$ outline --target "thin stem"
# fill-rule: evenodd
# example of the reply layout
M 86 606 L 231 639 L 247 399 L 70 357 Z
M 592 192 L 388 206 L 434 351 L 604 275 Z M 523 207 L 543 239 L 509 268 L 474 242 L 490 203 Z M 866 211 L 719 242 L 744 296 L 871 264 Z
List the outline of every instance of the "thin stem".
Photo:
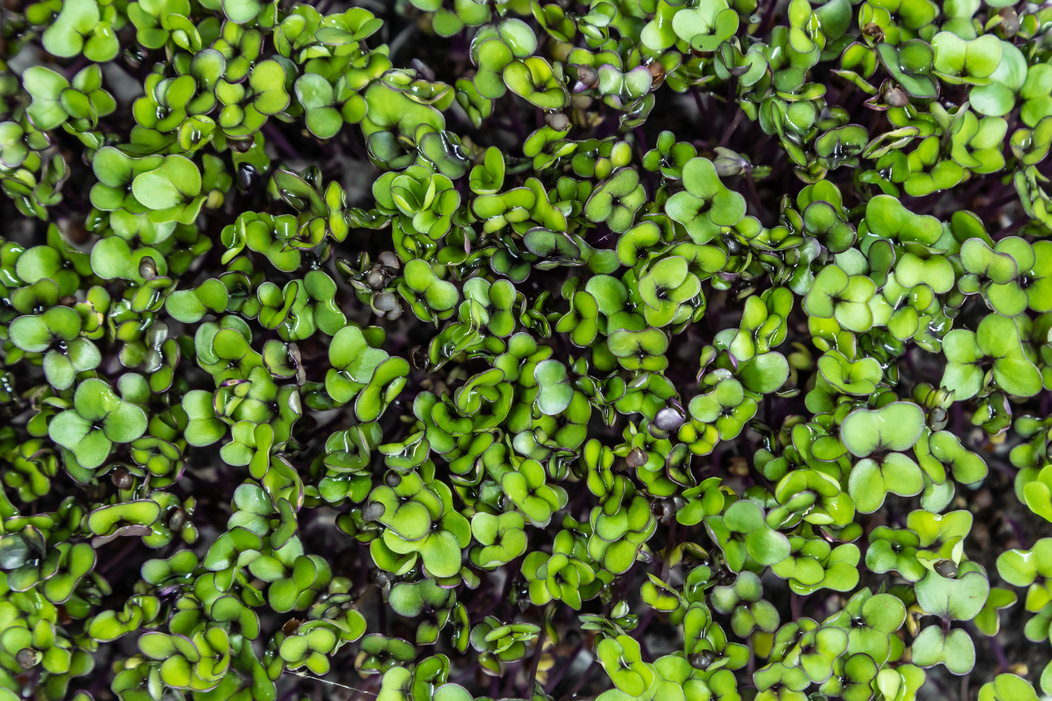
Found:
M 708 110 L 705 107 L 700 92 L 696 89 L 690 90 L 690 92 L 699 112 L 699 116 L 703 122 L 704 121 Z
M 636 127 L 633 131 L 637 138 L 639 149 L 640 163 L 644 160 L 646 154 L 649 150 L 648 142 L 644 130 L 640 127 Z M 655 174 L 648 170 L 644 169 L 645 186 L 649 198 L 653 199 L 656 194 Z
M 1003 647 L 995 635 L 986 638 L 997 661 L 999 671 L 1008 671 L 1011 666 Z M 973 632 L 973 639 L 979 632 L 974 623 L 968 623 Z
M 360 142 L 358 138 L 359 132 L 354 132 L 347 140 L 355 154 L 362 161 L 369 163 L 369 158 L 368 153 L 364 144 L 364 141 Z
M 671 554 L 673 549 L 677 546 L 676 539 L 678 522 L 674 517 L 669 529 L 669 534 L 664 556 L 662 558 L 663 563 L 661 573 L 661 579 L 667 582 L 670 566 Z
M 726 146 L 731 136 L 735 130 L 741 123 L 745 116 L 745 111 L 739 108 L 734 115 L 728 124 L 723 133 L 720 140 L 720 146 Z
M 590 665 L 578 679 L 576 683 L 569 693 L 562 697 L 562 701 L 569 701 L 570 699 L 574 699 L 584 686 L 590 677 L 597 663 L 595 659 L 593 659 Z
M 532 698 L 540 661 L 543 653 L 544 643 L 546 639 L 547 629 L 542 623 L 539 635 L 537 639 L 535 651 L 531 663 L 526 685 L 524 691 L 524 698 Z
M 770 0 L 765 8 L 764 16 L 761 21 L 762 33 L 768 33 L 773 25 L 774 12 L 778 5 L 780 0 Z
M 295 159 L 299 158 L 299 155 L 295 149 L 289 142 L 281 131 L 275 125 L 268 121 L 263 125 L 262 130 L 267 139 L 272 140 L 283 154 L 287 157 Z
M 545 688 L 545 693 L 550 694 L 558 685 L 572 667 L 577 657 L 583 648 L 583 642 L 569 655 L 566 656 L 566 663 L 561 666 L 556 674 L 549 676 Z
M 130 538 L 121 550 L 116 555 L 109 559 L 97 570 L 98 574 L 103 575 L 107 573 L 117 565 L 122 565 L 115 570 L 114 574 L 119 574 L 125 571 L 128 563 L 134 561 L 128 558 L 128 555 L 138 547 L 140 543 L 139 538 Z
M 747 190 L 749 197 L 749 202 L 753 207 L 758 218 L 763 222 L 769 220 L 769 215 L 766 209 L 762 204 L 762 201 L 756 188 L 754 179 L 752 175 L 751 171 L 747 171 L 745 175 Z
M 396 58 L 399 52 L 409 41 L 412 36 L 418 31 L 416 23 L 412 23 L 407 26 L 391 41 L 389 50 L 392 61 Z
M 508 107 L 508 112 L 512 126 L 516 134 L 522 142 L 526 141 L 528 135 L 517 106 L 514 100 L 509 100 L 505 102 Z

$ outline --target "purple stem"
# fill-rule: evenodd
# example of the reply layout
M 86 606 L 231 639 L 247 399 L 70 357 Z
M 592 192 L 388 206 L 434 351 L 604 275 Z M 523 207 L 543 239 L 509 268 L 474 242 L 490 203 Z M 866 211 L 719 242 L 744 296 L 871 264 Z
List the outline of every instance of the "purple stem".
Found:
M 574 661 L 583 647 L 583 644 L 577 647 L 570 655 L 566 656 L 566 663 L 561 666 L 556 674 L 549 676 L 545 688 L 545 692 L 550 694 L 558 685 L 572 666 Z
M 266 137 L 273 140 L 281 151 L 288 157 L 297 158 L 299 155 L 279 129 L 268 121 L 264 125 L 262 129 Z
M 646 643 L 645 640 L 640 637 L 637 637 L 641 649 L 643 660 L 651 662 L 655 660 L 654 656 L 650 652 Z M 638 632 L 636 635 L 638 636 Z
M 644 155 L 649 149 L 648 146 L 648 142 L 646 138 L 645 133 L 641 127 L 635 127 L 633 132 L 638 140 L 641 151 Z
M 564 699 L 574 699 L 588 680 L 597 663 L 597 661 L 593 658 L 592 662 L 582 675 L 579 677 L 577 682 L 569 693 L 562 698 Z
M 994 655 L 997 660 L 999 671 L 1008 671 L 1011 665 L 1006 655 L 1003 647 L 997 639 L 997 636 L 987 637 L 987 640 Z M 978 630 L 973 622 L 968 625 L 973 631 L 973 637 L 976 637 Z
M 669 534 L 665 549 L 665 557 L 662 558 L 663 564 L 661 574 L 661 580 L 667 581 L 670 565 L 670 556 L 672 551 L 676 546 L 677 527 L 678 521 L 673 519 L 669 528 Z
M 769 1 L 765 9 L 764 15 L 761 21 L 761 25 L 764 27 L 763 32 L 765 33 L 769 31 L 773 25 L 773 19 L 775 10 L 779 3 L 779 0 L 769 0 Z
M 86 65 L 89 61 L 83 55 L 79 55 L 74 61 L 66 70 L 66 77 L 70 79 Z
M 508 697 L 512 693 L 515 686 L 515 680 L 517 676 L 517 672 L 521 667 L 521 662 L 516 662 L 511 667 L 511 669 L 504 669 L 505 679 L 504 687 L 501 693 L 501 697 Z
M 647 628 L 653 620 L 655 613 L 655 609 L 649 609 L 635 629 L 632 632 L 634 636 L 640 636 Z
M 756 210 L 756 214 L 761 221 L 768 221 L 770 218 L 768 212 L 764 206 L 756 188 L 754 179 L 751 172 L 747 170 L 745 176 L 747 189 L 750 201 L 754 206 Z
M 699 115 L 702 121 L 704 121 L 706 114 L 706 110 L 699 91 L 696 89 L 691 91 L 691 95 L 699 111 Z M 708 148 L 708 142 L 706 142 L 706 148 Z
M 358 158 L 362 161 L 369 163 L 370 161 L 368 154 L 363 142 L 359 142 L 356 132 L 350 136 L 347 141 Z
M 1030 545 L 1024 529 L 1019 521 L 1013 518 L 1006 518 L 1006 522 L 1010 525 L 1016 538 L 1020 542 L 1019 549 L 1029 549 Z
M 526 141 L 528 135 L 525 126 L 519 113 L 518 107 L 514 100 L 508 100 L 506 104 L 509 108 L 508 111 L 512 126 L 516 134 L 522 142 Z
M 541 658 L 543 653 L 543 648 L 546 636 L 547 628 L 542 625 L 536 644 L 535 651 L 531 663 L 526 685 L 524 689 L 524 698 L 532 698 L 534 693 L 534 688 Z
M 640 160 L 642 161 L 649 148 L 645 133 L 641 127 L 636 127 L 633 131 L 637 138 L 640 151 Z M 645 186 L 649 197 L 653 197 L 656 193 L 655 177 L 653 172 L 645 169 Z
M 102 575 L 110 571 L 116 565 L 124 565 L 116 570 L 115 574 L 119 574 L 125 571 L 129 560 L 128 556 L 139 544 L 138 538 L 130 538 L 120 551 L 102 566 L 98 568 L 97 573 Z
M 720 144 L 722 146 L 726 146 L 735 129 L 739 126 L 745 115 L 744 110 L 738 109 L 724 131 L 721 137 Z

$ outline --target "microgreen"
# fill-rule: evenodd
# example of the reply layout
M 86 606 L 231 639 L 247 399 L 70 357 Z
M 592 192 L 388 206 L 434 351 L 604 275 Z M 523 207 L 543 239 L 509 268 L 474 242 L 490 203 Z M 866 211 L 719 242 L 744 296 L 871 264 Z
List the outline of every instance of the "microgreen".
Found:
M 1018 653 L 1050 644 L 1052 547 L 1037 526 L 1052 519 L 1052 249 L 1050 8 L 1037 4 L 916 0 L 555 2 L 440 0 L 330 4 L 257 0 L 38 0 L 7 14 L 0 46 L 0 358 L 0 698 L 234 701 L 355 694 L 393 701 L 584 698 L 701 701 L 837 699 L 907 701 L 957 690 L 951 675 L 968 675 L 980 701 L 1031 699 L 1052 692 L 1052 669 Z
M 55 416 L 48 427 L 48 434 L 55 442 L 73 452 L 79 465 L 89 468 L 98 467 L 104 463 L 114 443 L 128 443 L 142 435 L 146 428 L 146 416 L 140 407 L 119 397 L 108 384 L 99 379 L 89 378 L 77 385 L 72 408 L 66 410 Z

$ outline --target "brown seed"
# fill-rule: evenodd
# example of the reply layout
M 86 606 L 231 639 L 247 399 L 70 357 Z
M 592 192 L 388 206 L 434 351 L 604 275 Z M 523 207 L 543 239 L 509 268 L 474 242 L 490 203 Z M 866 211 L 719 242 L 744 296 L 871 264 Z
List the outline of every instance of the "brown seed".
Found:
M 570 120 L 563 112 L 550 112 L 545 115 L 545 121 L 550 128 L 556 131 L 564 131 L 570 128 Z
M 28 670 L 36 666 L 38 659 L 38 652 L 31 648 L 22 648 L 16 655 L 16 660 L 22 670 Z
M 138 267 L 139 275 L 145 280 L 149 280 L 154 279 L 157 275 L 157 267 L 155 262 L 152 258 L 147 256 L 141 259 Z
M 908 95 L 901 89 L 897 87 L 892 87 L 884 91 L 884 101 L 891 107 L 900 108 L 907 106 L 910 102 Z
M 598 84 L 598 72 L 590 66 L 583 65 L 578 67 L 577 74 L 580 82 L 590 87 L 593 87 Z
M 685 418 L 679 411 L 671 407 L 664 407 L 656 413 L 655 422 L 656 427 L 663 431 L 669 432 L 677 430 L 683 425 Z
M 637 468 L 645 465 L 649 458 L 646 452 L 637 447 L 630 452 L 626 458 L 627 465 L 631 468 Z
M 251 140 L 229 139 L 228 138 L 227 143 L 233 150 L 243 153 L 248 151 L 252 146 L 254 142 Z
M 398 269 L 401 267 L 401 261 L 395 253 L 391 251 L 382 251 L 378 257 L 379 263 L 389 268 Z
M 390 312 L 399 308 L 399 303 L 397 298 L 391 291 L 384 291 L 374 297 L 373 303 L 376 308 L 377 309 L 383 312 Z
M 124 490 L 131 489 L 135 483 L 134 477 L 123 467 L 117 467 L 111 474 L 111 481 L 113 485 L 119 489 Z
M 694 653 L 688 656 L 688 661 L 693 668 L 703 670 L 707 669 L 716 659 L 711 651 L 705 651 L 700 653 Z
M 677 511 L 671 500 L 666 500 L 662 502 L 662 523 L 669 523 Z
M 176 532 L 181 531 L 186 524 L 187 520 L 187 515 L 185 511 L 180 508 L 175 508 L 168 517 L 167 525 L 170 530 Z
M 385 509 L 384 505 L 378 502 L 371 502 L 363 508 L 361 514 L 364 521 L 374 521 L 382 517 L 386 509 Z
M 382 290 L 385 284 L 385 277 L 381 271 L 375 268 L 366 273 L 366 282 L 373 290 Z
M 936 573 L 945 578 L 956 578 L 958 571 L 958 565 L 951 560 L 944 559 L 935 563 L 933 567 Z

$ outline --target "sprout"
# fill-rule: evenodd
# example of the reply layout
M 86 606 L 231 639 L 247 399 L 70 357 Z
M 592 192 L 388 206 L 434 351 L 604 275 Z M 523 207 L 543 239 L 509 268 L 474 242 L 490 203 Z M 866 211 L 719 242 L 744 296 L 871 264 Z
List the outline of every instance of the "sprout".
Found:
M 545 2 L 460 0 L 300 4 L 267 0 L 39 0 L 10 15 L 0 47 L 0 184 L 6 225 L 0 248 L 0 701 L 116 698 L 122 701 L 306 698 L 341 690 L 391 701 L 585 698 L 690 701 L 913 698 L 969 674 L 981 701 L 1052 695 L 1052 670 L 1010 655 L 1050 640 L 1052 543 L 1036 526 L 1052 517 L 1052 198 L 1046 161 L 1052 144 L 1051 8 L 1003 1 L 939 3 L 923 0 Z

